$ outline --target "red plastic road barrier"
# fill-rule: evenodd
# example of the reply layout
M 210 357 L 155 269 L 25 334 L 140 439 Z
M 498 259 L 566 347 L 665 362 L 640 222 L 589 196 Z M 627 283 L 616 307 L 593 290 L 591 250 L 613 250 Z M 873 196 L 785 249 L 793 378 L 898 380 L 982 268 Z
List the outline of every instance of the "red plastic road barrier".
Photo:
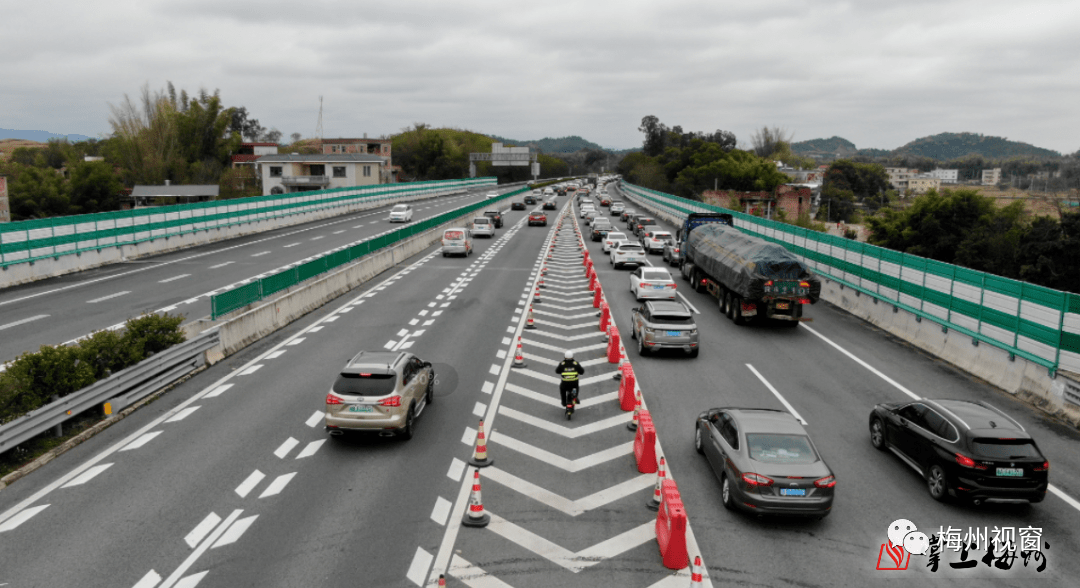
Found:
M 620 408 L 624 411 L 630 411 L 634 410 L 635 404 L 635 377 L 632 367 L 628 362 L 619 367 L 621 374 L 619 392 L 619 396 Z M 609 361 L 611 356 L 609 352 Z M 615 349 L 618 350 L 617 344 Z
M 596 289 L 594 294 L 593 307 L 596 308 L 600 308 L 601 303 L 602 293 L 598 280 L 596 284 Z
M 607 356 L 609 363 L 618 364 L 620 357 L 619 350 L 621 341 L 617 328 L 612 322 L 610 325 L 610 335 L 607 350 Z
M 591 293 L 595 293 L 598 289 L 598 281 L 595 273 L 591 268 L 587 274 L 589 278 L 589 284 L 588 288 Z
M 588 250 L 583 250 L 583 266 L 588 266 L 591 262 Z
M 662 483 L 661 490 L 662 501 L 658 513 L 656 521 L 656 535 L 664 566 L 668 568 L 677 570 L 685 568 L 689 565 L 689 560 L 686 542 L 687 514 L 674 480 L 668 479 Z
M 634 451 L 638 469 L 640 473 L 656 473 L 658 468 L 655 448 L 656 442 L 656 434 L 655 427 L 650 414 L 646 409 L 639 412 L 637 429 L 634 442 Z
M 605 301 L 601 305 L 601 316 L 599 326 L 599 331 L 607 331 L 607 328 L 610 323 L 610 310 L 609 306 Z M 610 356 L 610 350 L 609 352 L 609 358 Z

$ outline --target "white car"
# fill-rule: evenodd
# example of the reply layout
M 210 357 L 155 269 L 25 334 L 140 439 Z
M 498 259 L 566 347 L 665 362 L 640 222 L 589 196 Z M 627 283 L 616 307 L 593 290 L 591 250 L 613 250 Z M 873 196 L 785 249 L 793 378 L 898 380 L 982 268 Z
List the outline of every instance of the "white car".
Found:
M 592 226 L 593 222 L 596 218 L 600 217 L 600 213 L 598 211 L 590 209 L 585 215 L 584 217 L 588 226 Z
M 491 199 L 498 198 L 500 194 L 492 192 L 494 193 L 488 193 L 486 196 L 487 199 Z
M 610 209 L 610 215 L 615 216 L 621 215 L 625 208 L 624 204 L 616 201 L 611 204 Z
M 646 254 L 640 244 L 633 242 L 624 241 L 619 243 L 619 245 L 611 250 L 610 257 L 610 263 L 615 268 L 631 264 L 638 266 L 646 265 Z
M 585 218 L 589 212 L 595 213 L 595 207 L 591 205 L 587 204 L 582 206 L 580 213 L 580 218 Z
M 483 235 L 492 238 L 495 236 L 495 230 L 493 220 L 487 217 L 481 216 L 473 218 L 472 223 L 471 232 L 473 236 L 479 236 Z
M 391 209 L 389 217 L 389 222 L 411 222 L 413 213 L 413 210 L 411 206 L 407 204 L 398 204 Z
M 603 241 L 602 246 L 603 253 L 608 253 L 620 242 L 627 242 L 628 240 L 626 234 L 621 232 L 609 232 Z
M 540 189 L 533 189 L 531 194 L 534 196 L 541 196 L 542 193 Z
M 545 188 L 543 194 L 546 196 L 555 196 L 555 190 L 549 187 Z
M 652 231 L 646 233 L 642 236 L 641 243 L 647 253 L 662 253 L 665 246 L 674 243 L 674 238 L 669 231 Z
M 631 291 L 639 301 L 643 299 L 674 299 L 676 295 L 676 285 L 668 270 L 662 268 L 644 267 L 639 267 L 629 275 Z

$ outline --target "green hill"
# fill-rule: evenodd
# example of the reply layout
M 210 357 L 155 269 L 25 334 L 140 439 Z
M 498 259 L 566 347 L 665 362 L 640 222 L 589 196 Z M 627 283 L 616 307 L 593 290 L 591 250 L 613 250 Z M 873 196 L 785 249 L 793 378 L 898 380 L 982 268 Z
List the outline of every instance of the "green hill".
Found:
M 826 139 L 816 139 L 791 143 L 791 149 L 795 154 L 806 157 L 822 157 L 826 156 L 835 157 L 844 157 L 855 154 L 858 150 L 852 142 L 837 136 Z
M 571 153 L 586 149 L 601 150 L 607 152 L 613 151 L 592 142 L 586 140 L 579 136 L 573 136 L 558 138 L 546 138 L 538 140 L 522 141 L 504 138 L 492 135 L 493 139 L 508 145 L 521 146 L 527 146 L 538 150 L 545 153 Z
M 1040 159 L 1061 157 L 1060 153 L 1021 142 L 1011 141 L 1003 137 L 986 136 L 974 133 L 941 133 L 936 135 L 917 139 L 893 151 L 891 155 L 906 155 L 927 157 L 941 161 L 961 158 L 970 155 L 978 155 L 988 159 L 1007 159 L 1016 157 Z

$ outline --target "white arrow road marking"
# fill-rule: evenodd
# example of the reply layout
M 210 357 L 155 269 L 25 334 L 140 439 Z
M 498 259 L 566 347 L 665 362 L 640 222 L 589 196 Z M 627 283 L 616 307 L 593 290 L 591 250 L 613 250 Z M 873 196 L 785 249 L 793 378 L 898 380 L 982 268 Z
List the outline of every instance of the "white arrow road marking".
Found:
M 322 439 L 315 441 L 309 442 L 301 452 L 297 455 L 296 459 L 300 459 L 312 456 L 326 443 L 326 439 Z
M 168 423 L 182 421 L 193 413 L 201 407 L 199 406 L 191 406 L 184 409 L 172 417 L 163 422 Z
M 420 547 L 418 547 L 407 573 L 407 578 L 418 586 L 422 586 L 434 558 L 435 557 Z
M 234 491 L 242 498 L 245 498 L 250 492 L 256 486 L 265 478 L 265 474 L 264 474 L 258 470 L 255 470 Z
M 127 451 L 137 449 L 142 447 L 148 443 L 163 432 L 159 431 L 155 431 L 144 434 L 121 449 L 119 451 Z
M 177 582 L 198 559 L 209 549 L 211 544 L 219 538 L 226 530 L 242 513 L 243 509 L 236 509 L 210 534 L 210 536 L 197 547 L 164 582 L 159 588 L 173 588 Z
M 512 384 L 505 384 L 505 390 L 528 398 L 535 401 L 557 408 L 566 408 L 561 403 L 557 393 L 544 394 Z M 608 402 L 618 400 L 618 391 L 596 395 L 585 399 L 581 399 L 578 408 L 581 409 Z
M 278 476 L 262 493 L 259 497 L 259 499 L 270 497 L 281 493 L 286 486 L 296 474 L 295 471 L 294 473 L 286 474 Z
M 569 335 L 554 333 L 550 333 L 543 331 L 537 330 L 530 333 L 533 335 L 540 335 L 564 341 L 574 341 L 588 338 L 603 337 L 605 334 L 599 331 L 576 335 Z
M 202 579 L 208 574 L 208 570 L 204 570 L 204 571 L 184 577 L 175 586 L 175 588 L 195 588 Z
M 487 528 L 505 538 L 537 554 L 570 571 L 576 573 L 601 561 L 618 555 L 656 538 L 655 522 L 651 521 L 576 553 L 543 538 L 496 515 L 488 510 L 491 520 Z
M 154 588 L 161 579 L 161 576 L 151 569 L 133 588 Z
M 82 485 L 88 482 L 114 464 L 108 463 L 95 466 L 87 470 L 60 488 L 65 488 Z
M 628 442 L 581 458 L 571 460 L 524 442 L 512 438 L 498 431 L 493 431 L 490 437 L 490 441 L 499 445 L 513 450 L 572 473 L 579 472 L 589 468 L 633 453 L 633 441 Z
M 511 474 L 494 467 L 484 469 L 484 481 L 494 481 L 531 498 L 543 504 L 573 517 L 606 505 L 647 488 L 655 486 L 656 474 L 641 474 L 636 477 L 577 500 L 571 500 Z
M 254 515 L 244 519 L 238 520 L 233 524 L 229 526 L 228 530 L 212 545 L 214 549 L 235 543 L 243 534 L 255 521 L 259 515 Z
M 0 533 L 1 533 L 13 530 L 34 516 L 50 506 L 51 505 L 46 504 L 23 510 L 0 525 Z
M 559 353 L 563 353 L 566 349 L 563 347 L 556 346 L 529 339 L 522 338 L 523 346 L 534 346 Z M 570 349 L 575 353 L 584 352 L 599 349 L 607 349 L 607 343 L 601 343 Z
M 504 416 L 559 435 L 566 438 L 574 439 L 632 421 L 633 412 L 622 413 L 587 425 L 571 428 L 504 406 L 497 411 Z
M 217 514 L 211 511 L 184 539 L 190 548 L 195 548 L 210 531 L 220 523 L 221 519 Z
M 585 328 L 598 329 L 598 321 L 595 320 L 590 322 L 571 325 L 564 325 L 542 319 L 538 319 L 534 318 L 534 323 L 566 330 L 575 330 Z

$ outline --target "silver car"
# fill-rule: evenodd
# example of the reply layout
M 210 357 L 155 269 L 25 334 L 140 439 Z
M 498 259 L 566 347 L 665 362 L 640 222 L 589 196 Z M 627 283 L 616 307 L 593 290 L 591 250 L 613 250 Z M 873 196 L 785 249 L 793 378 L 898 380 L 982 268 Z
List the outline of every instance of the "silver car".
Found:
M 691 357 L 697 357 L 699 352 L 699 335 L 691 311 L 680 301 L 649 301 L 632 310 L 632 323 L 631 338 L 638 342 L 638 351 L 640 355 L 646 355 L 651 352 L 663 349 L 679 349 Z
M 493 220 L 487 217 L 480 216 L 473 219 L 471 230 L 473 236 L 479 236 L 483 235 L 492 238 L 495 236 L 495 228 Z

